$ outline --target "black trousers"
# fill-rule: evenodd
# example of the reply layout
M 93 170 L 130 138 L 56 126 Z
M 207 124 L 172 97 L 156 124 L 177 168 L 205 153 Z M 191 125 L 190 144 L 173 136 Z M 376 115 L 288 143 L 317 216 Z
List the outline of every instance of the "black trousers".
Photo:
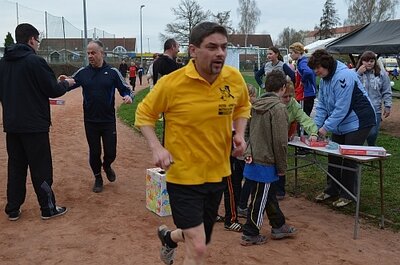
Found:
M 109 168 L 114 161 L 116 157 L 116 147 L 117 141 L 116 124 L 115 122 L 107 123 L 101 123 L 85 122 L 85 128 L 86 136 L 89 147 L 89 162 L 94 175 L 98 177 L 101 173 L 101 168 Z M 104 154 L 103 159 L 103 163 L 101 159 L 102 149 L 101 143 L 103 144 Z
M 6 142 L 8 157 L 8 172 L 7 195 L 7 203 L 5 209 L 6 214 L 18 211 L 25 200 L 26 194 L 26 182 L 28 165 L 31 175 L 31 179 L 41 210 L 43 214 L 51 214 L 55 209 L 55 197 L 51 187 L 53 183 L 53 173 L 51 151 L 48 131 L 41 133 L 7 133 L 6 138 Z
M 130 77 L 129 80 L 130 78 L 130 83 L 132 87 L 133 92 L 135 89 L 136 81 L 136 77 Z
M 303 109 L 305 113 L 306 113 L 309 117 L 311 113 L 314 105 L 315 96 L 311 96 L 313 97 L 304 97 L 303 102 Z
M 272 228 L 279 228 L 285 224 L 285 217 L 280 209 L 279 204 L 276 197 L 275 185 L 271 185 L 271 183 L 267 183 L 257 182 L 252 180 L 246 179 L 246 180 L 251 186 L 251 200 L 250 204 L 248 208 L 247 219 L 246 223 L 243 228 L 243 235 L 254 236 L 258 235 L 263 223 L 264 210 L 266 211 L 270 224 Z
M 243 173 L 245 162 L 244 160 L 240 160 L 236 158 L 231 156 L 230 158 L 231 168 L 232 175 L 226 178 L 227 185 L 224 194 L 225 219 L 225 224 L 230 225 L 231 223 L 238 222 L 237 211 L 237 207 L 240 200 L 242 185 Z
M 356 195 L 357 179 L 357 172 L 355 172 L 330 166 L 328 166 L 328 172 L 333 176 L 347 189 L 355 195 Z M 350 145 L 363 145 L 371 129 L 371 127 L 360 129 L 360 130 L 343 135 L 332 134 L 332 141 L 333 141 L 339 144 Z M 340 188 L 341 187 L 329 177 L 327 175 L 327 186 L 324 192 L 332 196 L 339 196 L 348 199 L 353 199 L 347 193 Z M 345 166 L 351 168 L 357 168 L 358 166 L 356 162 L 348 159 L 343 159 L 339 157 L 331 155 L 328 155 L 328 162 L 333 164 Z

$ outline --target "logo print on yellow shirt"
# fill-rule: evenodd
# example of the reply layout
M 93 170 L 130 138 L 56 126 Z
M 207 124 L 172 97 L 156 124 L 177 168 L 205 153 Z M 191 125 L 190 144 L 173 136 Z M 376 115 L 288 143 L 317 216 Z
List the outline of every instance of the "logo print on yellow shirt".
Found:
M 219 88 L 219 89 L 221 93 L 221 98 L 223 101 L 227 101 L 229 97 L 230 98 L 234 99 L 234 96 L 231 94 L 229 86 L 226 85 L 224 88 Z

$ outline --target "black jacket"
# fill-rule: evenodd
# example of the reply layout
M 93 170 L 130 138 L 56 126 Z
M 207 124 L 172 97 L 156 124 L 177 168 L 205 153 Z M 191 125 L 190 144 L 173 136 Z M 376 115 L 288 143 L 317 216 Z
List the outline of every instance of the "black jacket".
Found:
M 163 76 L 168 74 L 178 69 L 178 65 L 175 60 L 172 59 L 168 56 L 163 54 L 153 62 L 153 80 L 154 86 L 157 82 L 158 80 L 159 79 Z
M 6 49 L 4 56 L 0 61 L 0 100 L 3 108 L 3 123 L 4 131 L 8 133 L 25 133 L 48 132 L 51 124 L 49 98 L 53 98 L 61 96 L 65 94 L 68 88 L 68 81 L 58 83 L 53 71 L 42 57 L 38 56 L 32 48 L 25 44 L 16 44 Z

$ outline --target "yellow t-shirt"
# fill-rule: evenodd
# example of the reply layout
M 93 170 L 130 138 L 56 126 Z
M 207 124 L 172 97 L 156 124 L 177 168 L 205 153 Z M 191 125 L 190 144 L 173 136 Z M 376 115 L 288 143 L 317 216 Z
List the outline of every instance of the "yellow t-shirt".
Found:
M 210 182 L 221 182 L 222 178 L 231 174 L 229 156 L 231 151 L 232 133 L 232 121 L 240 117 L 249 118 L 251 105 L 249 101 L 248 92 L 244 80 L 239 71 L 232 67 L 225 65 L 218 77 L 211 85 L 199 75 L 192 60 L 188 65 L 161 78 L 154 87 L 139 105 L 136 112 L 135 126 L 139 127 L 147 125 L 153 126 L 158 118 L 160 113 L 164 113 L 165 124 L 165 147 L 171 154 L 174 161 L 167 173 L 166 181 L 177 184 L 195 185 Z

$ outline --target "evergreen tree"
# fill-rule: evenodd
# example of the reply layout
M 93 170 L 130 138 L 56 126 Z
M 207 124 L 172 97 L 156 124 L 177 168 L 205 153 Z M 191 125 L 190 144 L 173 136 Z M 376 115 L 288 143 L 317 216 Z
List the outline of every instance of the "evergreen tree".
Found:
M 14 42 L 14 41 L 12 36 L 10 32 L 9 31 L 4 40 L 4 47 L 7 47 L 15 43 Z
M 338 23 L 339 25 L 339 18 L 337 14 L 337 10 L 335 8 L 335 3 L 331 0 L 326 0 L 323 11 L 322 17 L 320 18 L 320 22 L 318 34 L 320 40 L 326 39 L 333 36 L 334 34 L 333 30 Z

